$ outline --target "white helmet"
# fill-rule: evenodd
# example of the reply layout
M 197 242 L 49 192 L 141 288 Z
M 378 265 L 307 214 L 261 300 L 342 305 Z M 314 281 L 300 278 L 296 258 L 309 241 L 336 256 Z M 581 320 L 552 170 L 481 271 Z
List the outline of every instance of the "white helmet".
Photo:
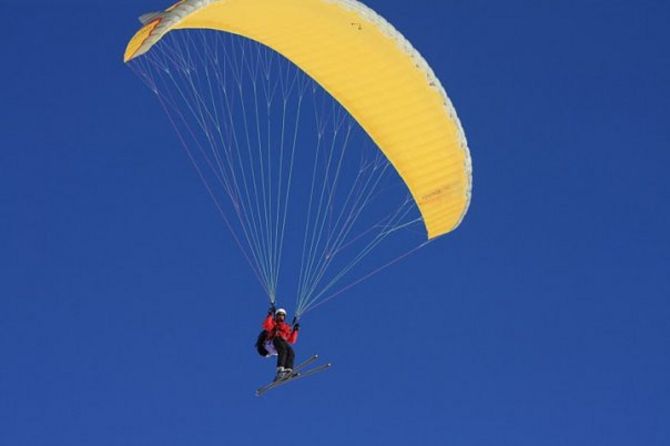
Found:
M 280 308 L 275 311 L 275 316 L 280 315 L 278 314 L 283 314 L 285 316 L 288 314 L 284 308 Z

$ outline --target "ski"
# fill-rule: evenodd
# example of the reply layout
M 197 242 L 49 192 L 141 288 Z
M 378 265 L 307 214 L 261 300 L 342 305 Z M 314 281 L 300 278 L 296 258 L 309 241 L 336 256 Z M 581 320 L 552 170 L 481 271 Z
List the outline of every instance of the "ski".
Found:
M 331 367 L 331 363 L 322 364 L 305 370 L 306 367 L 318 359 L 318 355 L 314 355 L 296 366 L 292 375 L 286 378 L 274 381 L 257 389 L 255 395 L 260 396 L 268 391 L 297 379 L 303 378 L 323 371 Z
M 256 396 L 261 396 L 265 393 L 271 390 L 293 381 L 302 378 L 321 372 L 331 367 L 332 363 L 328 363 L 309 369 L 301 373 L 296 373 L 287 378 L 275 381 L 256 390 Z
M 294 367 L 294 374 L 299 373 L 303 369 L 314 362 L 319 358 L 318 354 L 314 354 L 305 360 Z M 275 380 L 257 389 L 256 393 L 258 397 L 259 396 L 274 386 L 279 382 L 290 378 L 291 377 L 280 380 Z

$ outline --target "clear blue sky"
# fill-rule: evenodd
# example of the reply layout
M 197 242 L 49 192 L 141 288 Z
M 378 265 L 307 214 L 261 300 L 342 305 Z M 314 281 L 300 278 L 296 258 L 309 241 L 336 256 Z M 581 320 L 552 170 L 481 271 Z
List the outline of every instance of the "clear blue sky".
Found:
M 258 445 L 282 440 L 292 445 L 444 444 L 449 445 L 670 445 L 670 179 L 670 52 L 670 5 L 662 1 L 422 1 L 370 0 L 365 3 L 393 23 L 428 60 L 455 104 L 471 145 L 475 177 L 472 207 L 459 230 L 305 318 L 298 356 L 318 352 L 335 365 L 328 373 L 295 383 L 258 400 L 253 390 L 269 378 L 273 365 L 256 357 L 252 347 L 266 305 L 257 283 L 239 254 L 153 96 L 121 61 L 124 45 L 138 27 L 137 15 L 168 6 L 164 1 L 0 1 L 4 18 L 0 33 L 0 278 L 0 445 Z

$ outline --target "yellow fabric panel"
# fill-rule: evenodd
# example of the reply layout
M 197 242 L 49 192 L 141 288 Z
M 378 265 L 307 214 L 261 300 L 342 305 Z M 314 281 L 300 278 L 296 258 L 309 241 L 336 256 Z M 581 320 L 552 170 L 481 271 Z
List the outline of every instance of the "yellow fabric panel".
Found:
M 124 58 L 124 61 L 127 62 L 132 54 L 134 54 L 151 33 L 155 29 L 159 22 L 159 20 L 155 20 L 145 25 L 143 28 L 142 28 L 132 37 L 127 46 L 126 51 Z
M 429 85 L 429 76 L 382 24 L 365 18 L 353 8 L 348 8 L 340 2 L 325 0 L 227 0 L 209 4 L 189 14 L 172 28 L 204 28 L 221 30 L 244 36 L 271 47 L 297 65 L 321 85 L 350 112 L 377 144 L 402 177 L 418 205 L 430 239 L 449 232 L 458 225 L 469 203 L 470 183 L 469 161 L 458 122 L 451 118 L 440 90 Z M 126 52 L 126 59 L 131 59 L 147 35 L 142 29 L 131 41 Z

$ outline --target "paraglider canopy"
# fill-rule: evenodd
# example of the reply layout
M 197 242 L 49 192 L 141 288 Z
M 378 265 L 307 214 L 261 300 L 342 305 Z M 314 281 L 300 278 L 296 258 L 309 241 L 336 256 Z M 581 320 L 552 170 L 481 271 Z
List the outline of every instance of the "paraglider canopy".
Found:
M 123 60 L 129 61 L 145 53 L 169 32 L 178 29 L 213 29 L 244 36 L 270 47 L 294 63 L 328 91 L 358 122 L 376 143 L 405 182 L 420 211 L 429 239 L 445 234 L 459 225 L 468 209 L 471 191 L 471 162 L 466 140 L 455 111 L 442 86 L 426 62 L 404 37 L 379 15 L 359 2 L 352 0 L 182 0 L 162 13 L 150 13 L 143 16 L 145 24 L 129 42 Z

